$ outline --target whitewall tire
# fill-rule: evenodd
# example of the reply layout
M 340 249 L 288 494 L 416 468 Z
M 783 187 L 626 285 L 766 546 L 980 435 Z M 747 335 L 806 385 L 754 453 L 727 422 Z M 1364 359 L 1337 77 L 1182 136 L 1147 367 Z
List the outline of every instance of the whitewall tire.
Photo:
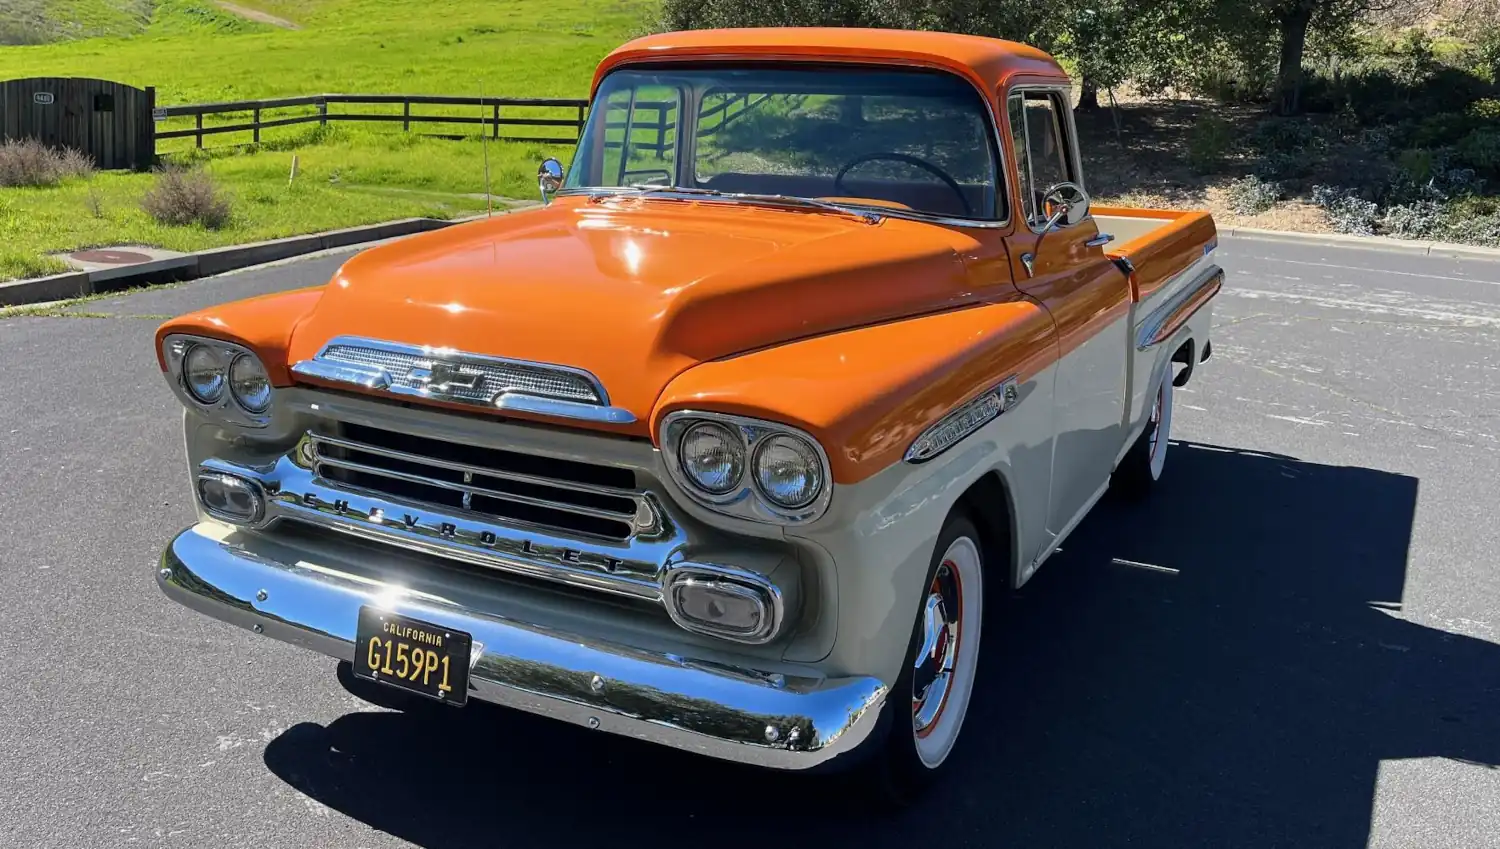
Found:
M 1162 477 L 1165 470 L 1171 434 L 1173 399 L 1172 369 L 1168 368 L 1159 381 L 1152 398 L 1146 426 L 1120 464 L 1115 476 L 1116 486 L 1130 496 L 1138 497 L 1146 495 Z
M 890 735 L 879 763 L 884 795 L 896 802 L 909 801 L 939 777 L 956 749 L 978 677 L 984 609 L 984 552 L 977 529 L 963 513 L 950 516 L 940 534 L 916 612 L 916 620 L 906 660 L 886 703 L 890 714 Z

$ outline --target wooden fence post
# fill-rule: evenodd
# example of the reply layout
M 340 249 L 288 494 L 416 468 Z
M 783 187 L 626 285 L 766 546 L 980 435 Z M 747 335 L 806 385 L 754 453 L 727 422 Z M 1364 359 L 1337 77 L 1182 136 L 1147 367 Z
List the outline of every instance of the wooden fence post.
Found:
M 146 123 L 143 131 L 146 136 L 143 140 L 141 156 L 135 166 L 137 170 L 148 170 L 156 165 L 156 120 L 155 116 L 156 104 L 156 91 L 154 86 L 149 86 L 145 88 L 148 109 L 150 113 L 150 120 Z
M 403 131 L 410 131 L 410 124 L 411 104 L 410 100 L 405 100 L 403 103 Z
M 319 122 L 320 126 L 326 126 L 328 122 L 327 111 L 327 104 L 325 100 L 319 99 L 317 102 L 318 113 L 320 118 Z
M 580 104 L 577 108 L 578 114 L 577 132 L 575 141 L 581 141 L 585 122 L 585 106 Z
M 499 135 L 500 106 L 498 102 L 493 105 L 493 123 L 492 138 L 498 140 Z
M 196 146 L 199 150 L 203 148 L 203 113 L 199 112 L 196 116 L 196 128 L 197 132 L 196 137 Z
M 666 141 L 667 108 L 664 106 L 658 110 L 657 137 L 656 150 L 658 162 L 664 160 Z
M 261 110 L 258 106 L 254 109 L 253 116 L 253 143 L 258 144 L 261 142 L 261 129 L 260 125 L 261 119 Z

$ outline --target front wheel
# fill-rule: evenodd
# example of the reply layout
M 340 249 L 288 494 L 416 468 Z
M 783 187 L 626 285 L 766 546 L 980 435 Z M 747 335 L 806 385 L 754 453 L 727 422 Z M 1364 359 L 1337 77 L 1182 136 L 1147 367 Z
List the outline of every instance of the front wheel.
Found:
M 984 609 L 984 554 L 977 531 L 967 516 L 955 515 L 948 518 L 938 538 L 904 666 L 888 698 L 890 733 L 881 756 L 874 765 L 884 797 L 900 804 L 911 800 L 940 776 L 956 747 L 977 677 Z
M 1173 392 L 1172 371 L 1168 368 L 1160 380 L 1152 402 L 1152 408 L 1145 428 L 1125 456 L 1116 472 L 1116 484 L 1125 495 L 1138 498 L 1148 495 L 1163 475 L 1168 452 L 1171 429 Z

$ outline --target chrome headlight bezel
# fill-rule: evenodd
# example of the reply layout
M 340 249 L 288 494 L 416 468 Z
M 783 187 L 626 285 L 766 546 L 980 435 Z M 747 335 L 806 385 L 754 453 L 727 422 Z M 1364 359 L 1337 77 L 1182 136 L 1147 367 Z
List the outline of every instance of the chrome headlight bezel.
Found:
M 833 483 L 828 456 L 819 442 L 805 431 L 781 423 L 727 414 L 693 410 L 680 410 L 667 415 L 661 424 L 661 452 L 668 470 L 676 486 L 696 503 L 710 510 L 724 515 L 768 524 L 799 525 L 816 521 L 826 512 L 832 497 Z M 822 485 L 807 504 L 794 508 L 781 507 L 760 491 L 754 465 L 762 442 L 777 435 L 799 440 L 811 448 L 820 466 L 818 473 Z M 680 453 L 683 438 L 693 426 L 705 422 L 724 426 L 741 440 L 744 460 L 739 482 L 726 493 L 714 494 L 699 488 L 683 468 Z
M 269 424 L 275 404 L 276 391 L 273 386 L 265 409 L 258 411 L 245 407 L 231 387 L 230 372 L 234 363 L 245 357 L 252 358 L 265 372 L 265 365 L 254 352 L 244 346 L 223 340 L 186 334 L 169 334 L 162 341 L 162 354 L 167 367 L 165 376 L 177 397 L 187 407 L 219 421 L 251 428 L 264 428 Z M 205 348 L 215 353 L 222 364 L 223 387 L 212 402 L 200 399 L 187 385 L 184 366 L 187 355 L 196 348 Z

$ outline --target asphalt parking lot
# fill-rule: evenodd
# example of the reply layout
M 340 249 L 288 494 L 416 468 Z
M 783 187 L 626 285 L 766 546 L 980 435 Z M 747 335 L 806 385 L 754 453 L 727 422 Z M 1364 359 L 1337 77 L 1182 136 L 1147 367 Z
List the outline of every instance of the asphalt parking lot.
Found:
M 736 769 L 520 714 L 471 708 L 440 721 L 382 711 L 349 695 L 335 682 L 333 662 L 212 621 L 167 602 L 154 585 L 155 560 L 166 540 L 192 520 L 177 404 L 157 372 L 151 335 L 162 318 L 215 302 L 322 282 L 348 254 L 320 257 L 80 305 L 50 316 L 0 318 L 0 790 L 0 847 L 545 847 L 982 846 L 987 847 L 1500 846 L 1500 263 L 1225 238 L 1219 252 L 1230 275 L 1217 307 L 1213 357 L 1178 396 L 1166 484 L 1147 506 L 1105 502 L 1031 584 L 1008 599 L 1003 624 L 984 637 L 990 668 L 969 718 L 954 781 L 911 811 L 870 814 L 842 785 Z

